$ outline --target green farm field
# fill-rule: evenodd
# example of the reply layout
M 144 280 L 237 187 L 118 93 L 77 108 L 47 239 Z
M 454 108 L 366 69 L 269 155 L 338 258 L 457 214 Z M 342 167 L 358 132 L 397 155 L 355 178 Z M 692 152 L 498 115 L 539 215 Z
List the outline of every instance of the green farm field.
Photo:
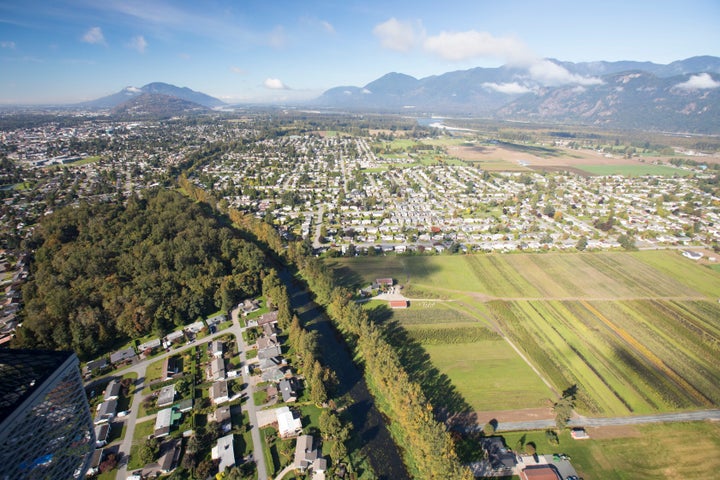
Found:
M 619 175 L 631 177 L 635 177 L 647 175 L 660 176 L 688 176 L 692 172 L 665 165 L 641 165 L 629 164 L 625 165 L 619 164 L 617 165 L 577 165 L 578 169 L 585 171 L 594 175 Z
M 364 286 L 379 277 L 393 277 L 411 300 L 410 309 L 391 313 L 424 348 L 435 366 L 449 378 L 468 404 L 477 410 L 529 408 L 537 405 L 537 398 L 549 398 L 549 389 L 508 343 L 473 336 L 463 322 L 477 322 L 475 326 L 497 332 L 515 345 L 557 392 L 577 384 L 579 395 L 577 408 L 580 413 L 595 416 L 616 416 L 717 407 L 720 403 L 720 273 L 685 259 L 675 250 L 627 253 L 537 254 L 447 256 L 396 256 L 328 260 L 339 282 L 351 287 Z M 540 387 L 523 397 L 515 387 L 529 381 L 532 376 Z M 492 363 L 501 355 L 499 344 L 509 355 L 501 363 Z M 492 381 L 513 378 L 513 382 Z M 465 336 L 467 343 L 457 343 Z

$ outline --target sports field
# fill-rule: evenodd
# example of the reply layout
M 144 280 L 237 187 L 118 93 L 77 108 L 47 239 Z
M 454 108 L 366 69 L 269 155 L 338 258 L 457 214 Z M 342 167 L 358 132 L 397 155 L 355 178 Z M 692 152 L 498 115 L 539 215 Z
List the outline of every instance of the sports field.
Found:
M 542 382 L 533 384 L 529 377 L 546 379 L 557 392 L 577 384 L 579 393 L 578 411 L 587 415 L 610 416 L 716 407 L 720 400 L 720 272 L 691 262 L 673 250 L 627 253 L 538 254 L 411 257 L 398 256 L 330 260 L 339 281 L 349 286 L 362 286 L 379 277 L 393 277 L 409 298 L 426 299 L 411 302 L 411 309 L 392 313 L 423 346 L 438 369 L 447 375 L 468 404 L 479 410 L 498 410 L 538 406 L 537 400 L 552 395 Z M 508 338 L 539 372 L 539 377 L 511 348 L 509 343 L 472 336 L 468 330 L 456 330 L 469 319 Z M 440 299 L 439 306 L 428 299 Z

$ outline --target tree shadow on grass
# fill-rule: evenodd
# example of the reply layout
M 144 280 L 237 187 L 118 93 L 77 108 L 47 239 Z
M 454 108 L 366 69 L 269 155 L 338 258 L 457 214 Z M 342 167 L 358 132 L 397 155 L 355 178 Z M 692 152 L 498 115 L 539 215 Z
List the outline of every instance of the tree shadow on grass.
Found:
M 454 386 L 449 377 L 438 370 L 432 362 L 430 357 L 421 344 L 412 338 L 399 322 L 392 320 L 392 312 L 386 305 L 379 305 L 367 311 L 371 320 L 382 326 L 385 336 L 398 353 L 401 362 L 413 381 L 417 382 L 428 400 L 434 408 L 434 414 L 436 419 L 451 426 L 456 423 L 469 424 L 474 424 L 478 421 L 476 415 L 472 408 Z

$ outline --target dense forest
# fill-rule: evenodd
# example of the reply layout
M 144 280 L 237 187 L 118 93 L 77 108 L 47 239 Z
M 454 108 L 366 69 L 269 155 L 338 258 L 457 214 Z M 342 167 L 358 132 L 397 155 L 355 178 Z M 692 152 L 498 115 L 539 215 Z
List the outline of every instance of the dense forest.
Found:
M 82 358 L 92 358 L 116 345 L 119 340 L 136 337 L 152 332 L 160 334 L 221 309 L 226 310 L 239 300 L 259 293 L 265 266 L 265 255 L 256 245 L 240 238 L 232 228 L 223 225 L 201 206 L 176 191 L 153 190 L 130 198 L 125 205 L 81 203 L 77 206 L 64 208 L 43 219 L 31 240 L 35 252 L 31 280 L 23 288 L 25 319 L 16 339 L 19 346 L 74 350 Z

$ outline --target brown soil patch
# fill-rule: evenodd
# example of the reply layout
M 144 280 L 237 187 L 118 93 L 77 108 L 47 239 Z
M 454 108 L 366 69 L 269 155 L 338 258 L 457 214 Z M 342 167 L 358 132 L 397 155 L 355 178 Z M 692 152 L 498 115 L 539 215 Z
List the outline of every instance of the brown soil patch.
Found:
M 608 426 L 588 428 L 586 429 L 591 439 L 602 439 L 625 438 L 637 438 L 642 436 L 642 433 L 636 425 L 622 425 L 620 426 Z
M 448 148 L 448 153 L 463 160 L 479 162 L 486 161 L 503 161 L 517 165 L 522 165 L 534 169 L 571 170 L 575 167 L 590 165 L 649 165 L 655 162 L 662 163 L 667 163 L 667 158 L 644 157 L 641 162 L 638 158 L 627 159 L 620 156 L 609 157 L 597 152 L 589 150 L 575 150 L 555 147 L 561 155 L 554 157 L 543 157 L 531 153 L 518 151 L 498 146 L 453 146 Z M 712 157 L 702 157 L 703 160 L 712 161 Z
M 554 419 L 554 415 L 549 407 L 543 407 L 539 408 L 533 408 L 513 410 L 475 412 L 477 419 L 477 423 L 480 425 L 484 425 L 494 419 L 500 423 L 507 422 L 531 421 L 549 419 Z

